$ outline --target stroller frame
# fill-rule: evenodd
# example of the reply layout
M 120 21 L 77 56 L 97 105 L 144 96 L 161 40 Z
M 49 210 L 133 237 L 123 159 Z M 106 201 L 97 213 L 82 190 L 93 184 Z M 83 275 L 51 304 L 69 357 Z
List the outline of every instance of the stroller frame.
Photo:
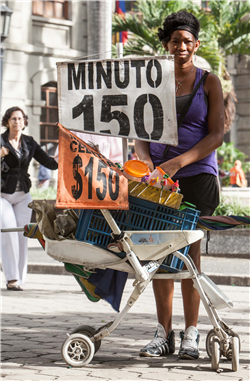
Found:
M 97 330 L 90 326 L 82 325 L 75 329 L 67 338 L 62 346 L 61 353 L 64 360 L 68 365 L 75 367 L 81 367 L 90 363 L 94 355 L 100 347 L 102 339 L 112 333 L 116 327 L 117 327 L 145 289 L 152 279 L 192 279 L 194 286 L 197 290 L 204 306 L 213 328 L 207 335 L 206 342 L 207 355 L 211 358 L 212 369 L 217 371 L 219 367 L 219 362 L 222 355 L 232 361 L 232 370 L 237 371 L 239 367 L 240 339 L 238 334 L 227 326 L 227 325 L 220 317 L 217 310 L 227 307 L 233 307 L 233 304 L 221 290 L 203 273 L 199 274 L 191 257 L 182 254 L 179 249 L 201 239 L 205 235 L 201 230 L 189 231 L 121 231 L 111 214 L 109 210 L 100 210 L 106 220 L 112 231 L 111 236 L 115 237 L 116 241 L 122 245 L 123 250 L 126 254 L 126 258 L 134 272 L 136 278 L 133 284 L 134 289 L 128 299 L 126 304 L 114 321 L 104 325 Z M 151 250 L 150 245 L 140 244 L 133 244 L 133 236 L 140 234 L 151 236 L 153 232 L 166 237 L 171 234 L 170 242 L 166 242 L 162 245 L 154 245 L 156 253 L 151 255 L 151 257 L 145 265 L 140 264 L 140 260 L 145 260 L 145 249 L 149 248 L 146 254 Z M 160 266 L 168 254 L 173 254 L 178 258 L 183 261 L 187 269 L 176 273 L 157 273 Z M 50 242 L 56 243 L 45 238 L 46 245 L 45 251 L 55 259 L 62 260 L 61 257 L 56 258 L 55 249 L 52 256 L 50 252 Z M 111 262 L 101 266 L 95 265 L 96 268 L 112 268 L 115 262 Z M 83 268 L 88 271 L 93 269 L 93 265 L 86 263 Z M 124 263 L 124 259 L 119 259 L 115 264 L 117 269 L 119 263 Z M 57 246 L 66 241 L 56 242 Z M 121 271 L 127 271 L 122 268 Z

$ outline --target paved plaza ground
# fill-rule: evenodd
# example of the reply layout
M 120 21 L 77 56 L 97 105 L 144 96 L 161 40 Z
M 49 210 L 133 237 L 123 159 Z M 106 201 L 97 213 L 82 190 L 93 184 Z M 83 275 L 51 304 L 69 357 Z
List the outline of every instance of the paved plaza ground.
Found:
M 224 321 L 240 335 L 241 341 L 240 368 L 238 372 L 231 372 L 231 362 L 225 359 L 221 359 L 219 372 L 212 371 L 210 361 L 205 350 L 205 338 L 212 326 L 202 305 L 200 309 L 199 330 L 201 336 L 200 347 L 200 359 L 192 361 L 186 360 L 179 360 L 177 356 L 179 344 L 178 332 L 184 328 L 184 324 L 180 283 L 176 282 L 174 301 L 174 321 L 173 327 L 176 332 L 177 344 L 176 354 L 168 357 L 152 358 L 140 358 L 138 354 L 140 349 L 153 337 L 156 323 L 155 306 L 151 283 L 118 327 L 107 337 L 102 340 L 101 347 L 89 365 L 78 369 L 67 366 L 62 359 L 60 354 L 61 346 L 66 337 L 66 333 L 70 332 L 80 324 L 87 324 L 97 328 L 113 320 L 117 313 L 105 302 L 101 300 L 97 303 L 90 302 L 81 290 L 73 277 L 66 275 L 29 274 L 23 292 L 12 292 L 6 290 L 3 278 L 2 283 L 2 380 L 48 381 L 119 380 L 167 380 L 185 380 L 200 381 L 204 380 L 239 381 L 248 381 L 250 377 L 249 296 L 249 288 L 240 286 L 220 286 L 221 290 L 234 302 L 234 309 L 221 309 L 220 314 Z M 121 307 L 123 307 L 132 289 L 133 280 L 129 279 L 124 292 Z

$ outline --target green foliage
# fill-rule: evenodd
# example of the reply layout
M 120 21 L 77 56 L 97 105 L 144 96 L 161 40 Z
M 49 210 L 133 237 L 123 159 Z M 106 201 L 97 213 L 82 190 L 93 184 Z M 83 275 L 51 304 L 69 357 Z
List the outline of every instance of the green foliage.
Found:
M 250 1 L 220 1 L 210 1 L 209 5 L 211 8 L 211 12 L 216 22 L 217 28 L 218 42 L 220 47 L 224 52 L 225 55 L 234 54 L 249 54 L 250 50 L 250 24 L 248 15 L 250 12 Z
M 220 202 L 219 206 L 215 209 L 214 216 L 228 216 L 232 215 L 237 216 L 242 216 L 242 217 L 246 216 L 250 216 L 250 206 L 246 206 L 242 205 L 238 199 L 226 196 L 222 196 Z
M 223 162 L 220 166 L 221 169 L 225 171 L 229 171 L 234 165 L 235 160 L 240 160 L 242 163 L 242 168 L 244 172 L 245 173 L 249 171 L 250 169 L 250 162 L 244 160 L 249 157 L 244 153 L 236 148 L 235 147 L 233 142 L 227 143 L 223 142 L 222 146 L 217 149 L 217 153 L 218 157 L 223 157 L 224 161 Z M 228 177 L 224 179 L 222 179 L 222 185 L 224 186 L 228 186 L 230 182 Z
M 37 188 L 32 188 L 30 192 L 33 200 L 40 200 L 47 199 L 47 200 L 51 199 L 55 200 L 56 198 L 57 189 L 52 187 L 48 187 L 48 188 L 44 190 L 45 189 Z

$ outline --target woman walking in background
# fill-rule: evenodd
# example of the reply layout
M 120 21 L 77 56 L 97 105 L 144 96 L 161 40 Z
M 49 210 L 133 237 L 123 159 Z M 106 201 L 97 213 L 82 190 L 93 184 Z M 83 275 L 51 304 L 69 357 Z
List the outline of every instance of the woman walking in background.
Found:
M 47 168 L 54 170 L 58 168 L 57 162 L 43 151 L 39 144 L 31 136 L 23 135 L 23 130 L 28 124 L 28 117 L 20 107 L 12 107 L 7 110 L 2 119 L 2 123 L 7 129 L 1 136 L 1 228 L 22 227 L 30 222 L 32 211 L 28 206 L 32 199 L 29 191 L 31 187 L 30 175 L 28 173 L 28 168 L 32 158 L 34 158 L 41 164 Z M 1 243 L 2 263 L 3 271 L 5 275 L 7 286 L 7 290 L 18 291 L 22 291 L 21 285 L 25 283 L 27 267 L 28 243 L 22 232 L 6 232 L 1 234 Z

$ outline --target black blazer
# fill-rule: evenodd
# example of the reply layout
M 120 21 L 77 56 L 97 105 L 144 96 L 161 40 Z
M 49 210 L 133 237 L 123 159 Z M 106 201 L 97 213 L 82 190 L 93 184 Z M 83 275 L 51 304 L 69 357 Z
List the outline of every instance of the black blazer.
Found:
M 30 162 L 32 158 L 36 159 L 38 162 L 47 168 L 54 170 L 58 168 L 57 162 L 45 152 L 43 150 L 37 142 L 33 138 L 33 137 L 22 134 L 21 137 L 21 144 L 23 155 L 21 162 L 18 158 L 14 149 L 8 140 L 8 129 L 1 135 L 1 142 L 3 146 L 9 149 L 9 154 L 4 157 L 4 161 L 7 165 L 10 168 L 5 172 L 1 170 L 1 176 L 4 181 L 4 185 L 0 192 L 9 194 L 13 194 L 15 191 L 18 179 L 19 179 L 22 186 L 23 192 L 28 193 L 31 186 L 30 176 L 28 173 L 28 169 Z

